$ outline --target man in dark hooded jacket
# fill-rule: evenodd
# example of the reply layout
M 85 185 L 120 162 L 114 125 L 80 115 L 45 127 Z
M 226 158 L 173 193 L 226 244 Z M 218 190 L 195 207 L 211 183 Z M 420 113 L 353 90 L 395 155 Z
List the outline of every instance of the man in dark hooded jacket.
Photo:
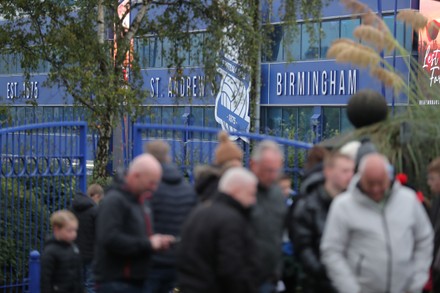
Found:
M 103 188 L 98 184 L 93 184 L 88 187 L 87 195 L 80 192 L 77 193 L 72 203 L 72 211 L 77 218 L 79 223 L 78 236 L 77 235 L 76 243 L 80 251 L 83 264 L 84 284 L 87 293 L 95 293 L 91 267 L 94 255 L 95 235 L 95 223 L 98 210 L 98 205 L 103 196 L 104 192 Z
M 151 200 L 151 205 L 153 217 L 153 228 L 155 233 L 171 235 L 176 237 L 180 237 L 181 227 L 190 212 L 197 202 L 197 196 L 193 188 L 184 178 L 177 166 L 171 163 L 171 159 L 169 155 L 169 145 L 160 139 L 146 144 L 145 151 L 153 156 L 161 163 L 163 172 L 162 180 L 157 189 L 154 193 Z M 169 292 L 174 288 L 176 281 L 176 246 L 175 246 L 166 251 L 155 252 L 152 257 L 152 268 L 149 274 L 146 293 L 154 293 Z

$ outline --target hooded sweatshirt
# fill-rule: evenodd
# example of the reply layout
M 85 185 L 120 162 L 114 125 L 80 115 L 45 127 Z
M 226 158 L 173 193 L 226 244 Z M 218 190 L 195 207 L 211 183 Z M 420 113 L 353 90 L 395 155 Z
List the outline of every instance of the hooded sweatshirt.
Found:
M 358 188 L 359 177 L 355 175 L 348 190 L 334 200 L 330 209 L 321 245 L 321 258 L 332 282 L 339 292 L 344 293 L 412 293 L 421 292 L 424 285 L 428 279 L 429 268 L 432 260 L 433 240 L 432 228 L 427 215 L 413 191 L 395 182 L 387 193 L 388 195 L 382 202 L 376 203 Z
M 79 222 L 78 231 L 76 242 L 79 248 L 84 263 L 90 263 L 92 260 L 94 255 L 95 235 L 95 223 L 98 210 L 97 204 L 89 197 L 82 193 L 78 192 L 75 196 L 72 202 L 72 210 Z

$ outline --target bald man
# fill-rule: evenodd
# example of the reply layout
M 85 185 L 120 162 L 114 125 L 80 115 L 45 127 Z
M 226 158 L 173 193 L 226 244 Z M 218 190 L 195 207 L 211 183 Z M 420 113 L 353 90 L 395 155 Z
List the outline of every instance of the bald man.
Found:
M 174 240 L 171 236 L 153 234 L 150 218 L 146 215 L 141 201 L 144 196 L 155 191 L 161 179 L 162 171 L 160 163 L 151 155 L 145 153 L 135 158 L 130 165 L 123 182 L 117 181 L 113 187 L 108 190 L 99 208 L 97 220 L 96 255 L 94 270 L 97 287 L 97 292 L 108 293 L 142 293 L 144 289 L 144 284 L 147 278 L 150 256 L 153 251 L 167 249 Z
M 252 173 L 241 167 L 234 167 L 225 172 L 219 183 L 219 194 L 211 201 L 204 202 L 196 208 L 185 223 L 182 234 L 182 242 L 179 249 L 178 265 L 179 271 L 178 283 L 181 292 L 190 293 L 250 293 L 256 292 L 256 286 L 258 277 L 257 268 L 254 262 L 255 257 L 254 244 L 250 222 L 250 207 L 254 205 L 256 201 L 257 179 Z
M 328 276 L 339 293 L 410 293 L 421 292 L 424 285 L 428 279 L 429 268 L 432 260 L 433 240 L 433 231 L 427 215 L 422 206 L 417 200 L 416 194 L 412 190 L 392 181 L 391 167 L 388 161 L 383 155 L 375 153 L 364 156 L 359 165 L 358 173 L 353 179 L 347 191 L 334 200 L 330 209 L 321 245 L 321 259 L 327 269 Z

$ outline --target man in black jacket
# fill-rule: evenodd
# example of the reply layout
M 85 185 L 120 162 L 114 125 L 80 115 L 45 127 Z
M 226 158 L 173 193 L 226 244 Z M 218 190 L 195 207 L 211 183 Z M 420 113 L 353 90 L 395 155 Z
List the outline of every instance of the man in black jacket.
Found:
M 197 202 L 197 197 L 193 187 L 184 179 L 179 169 L 172 163 L 169 154 L 169 146 L 165 141 L 157 140 L 146 144 L 145 151 L 151 154 L 161 163 L 163 172 L 162 180 L 153 196 L 151 200 L 151 206 L 153 215 L 154 233 L 172 235 L 176 237 L 180 236 L 181 226 Z M 158 293 L 169 292 L 176 286 L 176 248 L 175 246 L 166 251 L 154 252 L 152 259 L 152 268 L 149 274 L 146 293 Z
M 257 292 L 256 282 L 258 278 L 258 269 L 254 263 L 255 256 L 254 245 L 250 223 L 250 208 L 256 201 L 256 191 L 257 179 L 253 174 L 241 167 L 235 167 L 228 170 L 221 178 L 219 184 L 219 194 L 211 201 L 205 202 L 198 206 L 190 216 L 184 226 L 182 236 L 182 242 L 179 249 L 179 289 L 185 293 L 252 293 Z
M 144 154 L 135 158 L 129 168 L 123 182 L 118 183 L 108 190 L 99 208 L 97 222 L 95 273 L 95 279 L 98 293 L 142 293 L 148 273 L 150 256 L 153 250 L 167 249 L 174 240 L 172 236 L 153 234 L 151 224 L 151 219 L 145 212 L 141 201 L 147 194 L 155 191 L 160 181 L 162 172 L 160 164 L 154 157 L 148 154 Z
M 78 246 L 82 258 L 84 278 L 84 286 L 87 293 L 94 293 L 94 282 L 92 276 L 91 264 L 94 256 L 95 234 L 95 230 L 96 218 L 98 210 L 98 204 L 103 197 L 104 191 L 102 187 L 98 184 L 91 184 L 87 190 L 87 195 L 80 192 L 76 194 L 72 202 L 72 211 L 78 219 L 79 225 L 77 238 L 75 242 Z
M 324 167 L 323 171 L 325 179 L 325 183 L 312 190 L 310 194 L 300 199 L 294 209 L 293 216 L 293 242 L 295 246 L 295 252 L 305 272 L 306 276 L 304 287 L 304 292 L 311 293 L 320 293 L 324 292 L 329 293 L 336 292 L 328 278 L 323 265 L 320 260 L 320 244 L 327 216 L 332 200 L 346 189 L 353 175 L 355 164 L 353 159 L 346 155 L 338 153 L 334 153 L 327 156 L 324 162 Z

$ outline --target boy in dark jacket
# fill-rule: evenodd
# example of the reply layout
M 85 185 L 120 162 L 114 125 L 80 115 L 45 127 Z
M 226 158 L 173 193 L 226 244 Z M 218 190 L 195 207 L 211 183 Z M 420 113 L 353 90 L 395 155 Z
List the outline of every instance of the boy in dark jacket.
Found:
M 84 285 L 87 293 L 94 293 L 94 280 L 93 282 L 91 267 L 94 255 L 95 235 L 95 225 L 98 209 L 98 204 L 102 198 L 104 193 L 103 188 L 98 184 L 93 184 L 88 187 L 87 196 L 80 192 L 76 194 L 72 203 L 72 211 L 78 219 L 79 223 L 78 236 L 75 242 L 78 246 L 81 253 L 83 264 Z
M 53 235 L 46 241 L 41 260 L 41 293 L 83 293 L 82 279 L 81 274 L 81 260 L 78 247 L 74 244 L 77 234 L 78 222 L 74 214 L 66 210 L 56 211 L 51 217 L 50 220 L 53 231 Z

